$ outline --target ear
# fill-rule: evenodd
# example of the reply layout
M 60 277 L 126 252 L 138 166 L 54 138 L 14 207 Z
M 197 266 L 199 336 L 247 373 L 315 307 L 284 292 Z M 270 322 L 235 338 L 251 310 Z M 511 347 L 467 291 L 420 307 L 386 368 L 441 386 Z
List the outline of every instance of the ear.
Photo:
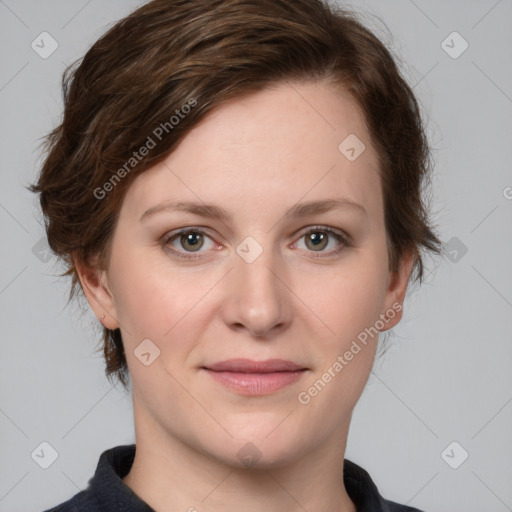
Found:
M 384 304 L 385 309 L 382 313 L 385 317 L 385 312 L 391 310 L 395 312 L 394 317 L 388 316 L 385 322 L 385 327 L 380 331 L 383 332 L 389 330 L 399 323 L 402 317 L 403 311 L 403 305 L 409 279 L 413 267 L 415 251 L 411 250 L 405 253 L 401 261 L 397 272 L 389 271 L 388 282 L 388 286 L 386 291 Z
M 85 295 L 91 308 L 100 322 L 107 328 L 111 330 L 119 328 L 113 295 L 108 284 L 107 277 L 107 271 L 94 264 L 91 266 L 86 265 L 74 256 L 75 267 Z

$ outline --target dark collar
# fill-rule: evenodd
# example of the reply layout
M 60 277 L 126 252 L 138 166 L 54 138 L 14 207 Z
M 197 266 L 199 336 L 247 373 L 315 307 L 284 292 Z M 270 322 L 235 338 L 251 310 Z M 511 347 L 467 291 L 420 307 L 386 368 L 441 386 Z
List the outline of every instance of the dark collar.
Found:
M 129 472 L 135 456 L 136 446 L 132 444 L 118 446 L 104 451 L 101 455 L 94 475 L 89 481 L 89 487 L 58 508 L 47 511 L 52 512 L 107 511 L 121 510 L 125 512 L 154 512 L 154 510 L 137 496 L 122 480 Z M 355 503 L 358 512 L 420 512 L 422 511 L 385 500 L 381 497 L 369 474 L 365 470 L 349 460 L 344 460 L 343 478 L 346 490 L 351 499 Z

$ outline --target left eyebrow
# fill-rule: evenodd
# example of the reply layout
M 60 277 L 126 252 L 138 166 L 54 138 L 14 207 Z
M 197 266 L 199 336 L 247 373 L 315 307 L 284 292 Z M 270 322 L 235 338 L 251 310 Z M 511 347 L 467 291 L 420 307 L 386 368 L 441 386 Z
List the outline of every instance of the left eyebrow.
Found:
M 155 206 L 145 211 L 140 218 L 139 222 L 159 212 L 166 211 L 183 211 L 207 218 L 216 218 L 226 222 L 231 220 L 231 215 L 224 209 L 218 206 L 209 204 L 186 201 L 187 202 L 174 202 L 166 201 Z M 366 209 L 360 204 L 344 198 L 342 199 L 330 199 L 313 201 L 297 204 L 290 208 L 284 215 L 285 218 L 299 218 L 311 215 L 325 213 L 329 211 L 337 209 L 342 210 L 350 210 L 368 216 Z
M 298 204 L 289 209 L 285 215 L 286 218 L 292 217 L 302 217 L 310 215 L 324 213 L 335 209 L 344 210 L 351 210 L 368 216 L 366 209 L 360 204 L 344 198 L 342 199 L 331 199 L 314 201 Z

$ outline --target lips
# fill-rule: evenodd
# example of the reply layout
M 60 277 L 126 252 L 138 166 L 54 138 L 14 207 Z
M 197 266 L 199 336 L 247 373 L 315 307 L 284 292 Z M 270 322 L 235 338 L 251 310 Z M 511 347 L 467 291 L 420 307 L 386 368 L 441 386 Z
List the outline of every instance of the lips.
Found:
M 219 372 L 250 373 L 258 373 L 262 374 L 266 373 L 285 372 L 294 372 L 304 370 L 307 368 L 290 361 L 279 359 L 271 359 L 259 362 L 248 359 L 232 359 L 206 366 L 205 368 L 212 371 Z
M 272 359 L 260 362 L 247 359 L 232 359 L 203 367 L 202 370 L 214 380 L 235 393 L 248 396 L 258 396 L 271 394 L 278 391 L 299 381 L 308 369 L 291 361 L 279 359 Z

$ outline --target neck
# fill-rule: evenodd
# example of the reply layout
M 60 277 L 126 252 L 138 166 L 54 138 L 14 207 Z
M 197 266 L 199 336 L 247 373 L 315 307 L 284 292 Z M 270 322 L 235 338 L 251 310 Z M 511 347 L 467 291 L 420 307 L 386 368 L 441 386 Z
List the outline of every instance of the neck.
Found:
M 193 448 L 189 440 L 170 435 L 154 423 L 136 420 L 136 455 L 130 472 L 123 480 L 137 495 L 156 511 L 179 510 L 190 512 L 237 512 L 242 509 L 246 512 L 303 512 L 307 510 L 346 512 L 357 512 L 346 491 L 343 481 L 343 462 L 348 430 L 348 424 L 342 436 L 338 431 L 335 439 L 328 439 L 314 450 L 300 454 L 291 454 L 287 461 L 260 467 L 240 467 Z M 140 419 L 141 415 L 134 415 Z

